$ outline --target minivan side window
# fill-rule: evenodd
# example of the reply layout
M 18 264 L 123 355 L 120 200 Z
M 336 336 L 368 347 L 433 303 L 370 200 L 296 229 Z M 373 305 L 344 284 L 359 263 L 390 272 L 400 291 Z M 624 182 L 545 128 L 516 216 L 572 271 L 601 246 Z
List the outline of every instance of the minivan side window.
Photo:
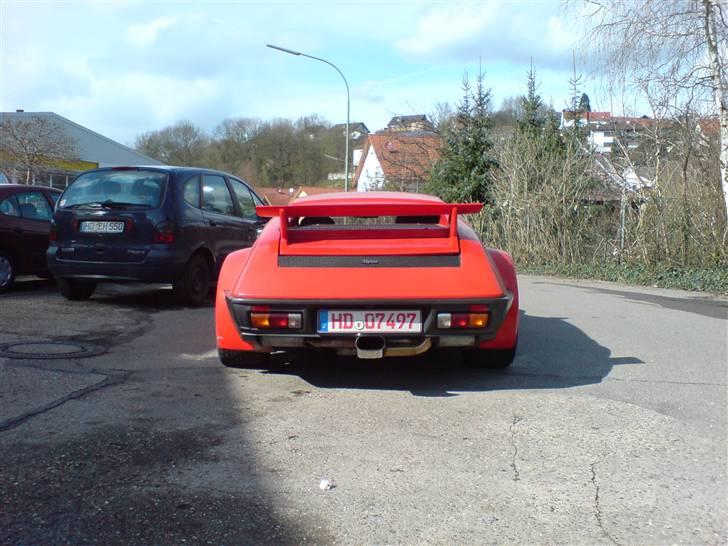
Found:
M 183 190 L 183 198 L 185 202 L 196 208 L 200 208 L 200 193 L 199 176 L 194 176 L 187 180 L 184 185 Z
M 252 190 L 251 189 L 251 193 L 252 195 L 256 206 L 265 206 L 265 204 L 261 198 Z
M 240 214 L 243 218 L 254 219 L 257 217 L 255 209 L 256 204 L 252 195 L 248 187 L 240 181 L 231 178 L 231 181 L 240 210 Z
M 233 216 L 235 213 L 233 202 L 225 180 L 222 176 L 212 175 L 204 175 L 202 187 L 202 208 L 205 210 Z

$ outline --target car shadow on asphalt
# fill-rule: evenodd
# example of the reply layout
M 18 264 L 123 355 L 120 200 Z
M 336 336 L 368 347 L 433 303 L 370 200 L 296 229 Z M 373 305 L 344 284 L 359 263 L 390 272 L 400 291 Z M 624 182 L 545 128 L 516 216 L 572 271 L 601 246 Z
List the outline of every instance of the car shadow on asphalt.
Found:
M 186 308 L 177 301 L 170 285 L 160 285 L 137 283 L 122 284 L 106 283 L 99 286 L 90 301 L 96 303 L 118 307 L 136 308 L 142 311 L 152 313 Z M 214 297 L 214 291 L 211 291 L 207 298 L 198 308 L 206 308 L 213 309 L 215 304 Z
M 411 358 L 386 358 L 379 360 L 360 360 L 354 357 L 342 357 L 326 353 L 295 354 L 279 353 L 274 355 L 267 373 L 295 375 L 318 388 L 393 390 L 409 391 L 416 396 L 442 397 L 455 396 L 459 393 L 499 390 L 558 389 L 600 383 L 616 365 L 644 363 L 636 357 L 613 357 L 609 348 L 603 346 L 563 318 L 531 316 L 522 311 L 518 350 L 515 361 L 509 368 L 502 370 L 474 369 L 465 366 L 461 355 L 456 351 L 435 351 Z
M 16 296 L 20 295 L 24 296 L 31 292 L 35 292 L 44 293 L 56 290 L 55 280 L 32 276 L 24 276 L 16 278 L 15 282 L 9 291 L 0 295 L 1 298 Z
M 4 462 L 0 477 L 0 545 L 9 544 L 331 544 L 335 540 L 313 508 L 284 513 L 271 470 L 254 437 L 249 435 L 241 400 L 230 389 L 234 378 L 200 362 L 175 361 L 181 351 L 214 343 L 211 333 L 201 336 L 198 331 L 212 328 L 212 299 L 201 313 L 173 312 L 159 318 L 156 325 L 147 321 L 145 315 L 175 309 L 172 291 L 146 286 L 106 286 L 89 301 L 65 302 L 51 280 L 41 289 L 38 280 L 21 285 L 11 306 L 0 298 L 0 324 L 11 339 L 47 335 L 45 328 L 30 328 L 28 320 L 16 321 L 16 315 L 32 309 L 44 314 L 53 336 L 93 342 L 104 347 L 128 345 L 133 349 L 86 358 L 57 353 L 61 358 L 40 359 L 37 352 L 8 362 L 0 355 L 0 459 Z M 316 476 L 312 477 L 310 489 L 320 493 Z M 54 302 L 50 308 L 38 303 L 47 298 Z M 73 320 L 83 314 L 91 318 L 78 323 Z M 136 345 L 143 334 L 148 342 Z M 93 320 L 103 316 L 102 326 Z
M 69 304 L 92 304 L 109 305 L 114 307 L 131 308 L 152 313 L 186 308 L 178 302 L 169 284 L 131 283 L 114 283 L 106 282 L 99 284 L 90 299 L 85 301 L 69 302 Z M 1 295 L 2 298 L 13 297 L 31 297 L 45 298 L 50 294 L 61 295 L 54 279 L 47 279 L 30 276 L 18 278 L 10 291 Z M 206 299 L 199 307 L 213 309 L 215 304 L 213 288 Z

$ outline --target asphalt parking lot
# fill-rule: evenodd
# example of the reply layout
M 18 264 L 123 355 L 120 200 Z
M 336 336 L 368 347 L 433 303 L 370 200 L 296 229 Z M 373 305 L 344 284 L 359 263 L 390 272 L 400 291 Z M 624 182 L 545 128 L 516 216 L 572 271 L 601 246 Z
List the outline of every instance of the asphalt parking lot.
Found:
M 464 369 L 457 353 L 368 362 L 326 356 L 279 358 L 266 370 L 230 370 L 219 365 L 214 348 L 213 303 L 194 310 L 177 307 L 166 288 L 105 286 L 88 302 L 65 302 L 50 281 L 26 278 L 0 300 L 0 544 L 328 544 L 639 543 L 727 544 L 726 391 L 728 300 L 712 295 L 522 276 L 522 327 L 517 361 L 505 372 Z M 321 480 L 330 480 L 334 488 L 320 489 Z

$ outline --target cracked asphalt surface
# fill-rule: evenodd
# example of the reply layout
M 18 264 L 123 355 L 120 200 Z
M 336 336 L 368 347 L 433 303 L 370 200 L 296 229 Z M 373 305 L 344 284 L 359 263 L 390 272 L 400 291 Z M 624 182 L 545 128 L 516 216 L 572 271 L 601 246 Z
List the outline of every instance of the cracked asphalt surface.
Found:
M 504 373 L 466 369 L 455 352 L 415 358 L 366 362 L 320 355 L 306 358 L 283 355 L 267 370 L 228 370 L 219 364 L 214 351 L 213 303 L 195 310 L 176 307 L 167 288 L 106 286 L 88 302 L 65 302 L 50 281 L 21 279 L 16 290 L 0 297 L 0 347 L 16 343 L 85 343 L 102 347 L 105 352 L 82 358 L 0 358 L 0 544 L 472 544 L 495 543 L 626 544 L 727 544 L 726 393 L 728 299 L 712 295 L 522 276 L 522 333 L 516 362 Z M 318 487 L 323 478 L 337 485 L 326 492 Z

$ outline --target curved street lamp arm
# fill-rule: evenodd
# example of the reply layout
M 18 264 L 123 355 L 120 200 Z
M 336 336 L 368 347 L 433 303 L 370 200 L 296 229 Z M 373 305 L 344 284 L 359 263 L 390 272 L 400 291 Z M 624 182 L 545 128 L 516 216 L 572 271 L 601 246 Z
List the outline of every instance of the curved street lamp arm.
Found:
M 343 73 L 335 64 L 325 59 L 294 50 L 270 44 L 266 44 L 267 47 L 281 51 L 293 55 L 307 57 L 327 64 L 336 70 L 343 80 L 345 84 L 347 96 L 346 140 L 345 149 L 345 192 L 348 192 L 349 170 L 349 136 L 350 114 L 350 91 L 348 82 Z

